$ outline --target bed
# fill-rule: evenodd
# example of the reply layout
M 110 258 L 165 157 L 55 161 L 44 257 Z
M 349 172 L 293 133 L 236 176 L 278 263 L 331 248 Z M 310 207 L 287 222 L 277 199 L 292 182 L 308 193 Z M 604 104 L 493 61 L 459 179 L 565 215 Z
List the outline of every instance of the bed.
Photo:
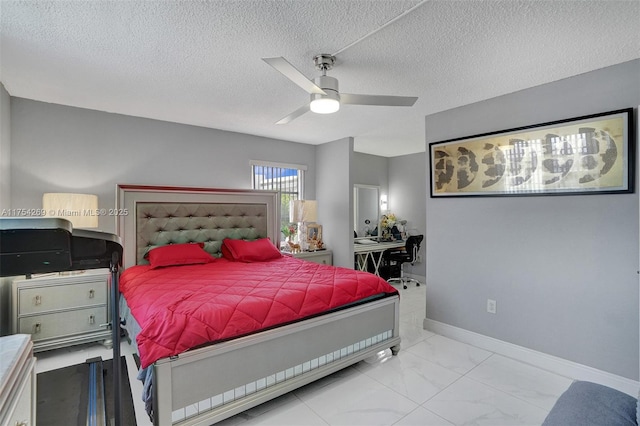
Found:
M 389 348 L 395 356 L 400 348 L 399 325 L 399 294 L 394 291 L 381 292 L 374 287 L 380 283 L 371 285 L 368 295 L 346 303 L 339 298 L 323 312 L 301 309 L 301 318 L 266 321 L 266 325 L 258 331 L 208 335 L 213 341 L 185 348 L 195 341 L 182 342 L 178 353 L 150 351 L 145 343 L 143 364 L 148 364 L 152 375 L 153 419 L 155 425 L 207 425 L 215 423 L 316 380 Z M 213 269 L 218 276 L 230 267 L 234 274 L 249 270 L 255 276 L 264 274 L 277 278 L 271 282 L 287 280 L 279 275 L 289 265 L 293 265 L 294 277 L 309 275 L 318 282 L 328 275 L 344 276 L 364 282 L 368 280 L 364 272 L 318 265 L 292 258 L 275 258 L 260 266 L 253 262 L 228 262 L 220 252 L 243 242 L 279 246 L 280 195 L 273 191 L 229 190 L 221 189 L 119 185 L 117 191 L 117 232 L 122 240 L 124 249 L 121 285 L 126 288 L 134 280 L 127 276 L 141 275 L 140 282 L 147 281 L 146 273 L 154 273 L 145 256 L 156 248 L 171 245 L 198 244 L 208 253 L 219 259 L 202 265 L 179 266 L 166 268 L 171 274 L 170 282 L 177 282 L 191 270 Z M 127 322 L 128 332 L 144 335 L 149 319 L 130 318 Z M 260 284 L 246 291 L 264 291 Z M 164 291 L 154 285 L 156 296 Z M 243 277 L 240 282 L 260 281 Z M 205 301 L 216 298 L 197 296 Z M 126 315 L 129 310 L 125 303 L 124 310 Z

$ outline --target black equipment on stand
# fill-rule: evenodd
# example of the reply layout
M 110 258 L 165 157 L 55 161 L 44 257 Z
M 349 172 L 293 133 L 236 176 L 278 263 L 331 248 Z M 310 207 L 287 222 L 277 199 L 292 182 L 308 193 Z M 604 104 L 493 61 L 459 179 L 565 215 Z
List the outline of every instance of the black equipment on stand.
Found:
M 123 249 L 118 235 L 103 232 L 80 229 L 73 229 L 71 222 L 60 218 L 50 218 L 21 217 L 17 218 L 0 218 L 0 277 L 23 275 L 29 277 L 33 274 L 104 268 L 109 268 L 111 275 L 111 323 L 113 346 L 113 367 L 114 425 L 121 426 L 121 416 L 120 335 L 118 272 L 122 261 Z M 87 419 L 87 425 L 95 424 L 95 416 Z M 100 395 L 100 392 L 89 391 L 90 394 Z

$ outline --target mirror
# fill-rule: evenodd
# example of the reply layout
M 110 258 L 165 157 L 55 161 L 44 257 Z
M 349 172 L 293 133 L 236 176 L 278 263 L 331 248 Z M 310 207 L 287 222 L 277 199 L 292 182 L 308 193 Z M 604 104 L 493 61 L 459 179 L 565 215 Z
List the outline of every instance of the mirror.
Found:
M 353 228 L 356 232 L 358 237 L 366 237 L 370 236 L 370 232 L 373 232 L 375 228 L 379 228 L 380 213 L 379 209 L 380 197 L 378 186 L 354 184 L 354 211 Z M 370 223 L 366 223 L 367 219 Z

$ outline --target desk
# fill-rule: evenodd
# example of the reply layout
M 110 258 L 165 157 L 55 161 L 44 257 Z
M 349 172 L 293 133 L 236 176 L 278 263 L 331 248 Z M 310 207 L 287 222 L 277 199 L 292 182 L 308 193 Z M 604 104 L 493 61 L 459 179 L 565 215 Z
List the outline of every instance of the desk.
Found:
M 406 242 L 402 240 L 397 240 L 395 241 L 364 244 L 354 243 L 354 253 L 356 257 L 357 268 L 363 271 L 367 270 L 368 259 L 371 259 L 374 266 L 374 273 L 379 276 L 379 268 L 382 258 L 382 254 L 376 259 L 373 253 L 381 253 L 389 249 L 405 248 Z

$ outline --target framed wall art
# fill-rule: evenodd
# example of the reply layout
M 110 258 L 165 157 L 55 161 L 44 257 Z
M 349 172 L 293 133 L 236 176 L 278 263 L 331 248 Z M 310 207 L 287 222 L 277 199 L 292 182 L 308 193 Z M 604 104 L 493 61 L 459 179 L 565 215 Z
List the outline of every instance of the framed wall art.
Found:
M 431 198 L 470 196 L 503 196 L 623 193 L 633 192 L 634 166 L 634 144 L 633 108 L 615 111 L 443 141 L 429 144 Z

